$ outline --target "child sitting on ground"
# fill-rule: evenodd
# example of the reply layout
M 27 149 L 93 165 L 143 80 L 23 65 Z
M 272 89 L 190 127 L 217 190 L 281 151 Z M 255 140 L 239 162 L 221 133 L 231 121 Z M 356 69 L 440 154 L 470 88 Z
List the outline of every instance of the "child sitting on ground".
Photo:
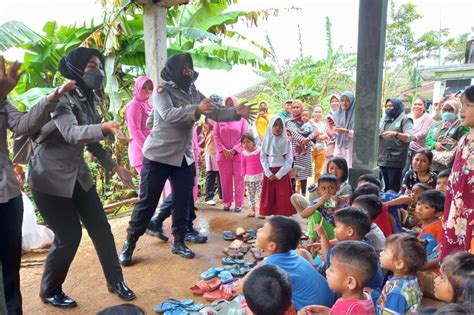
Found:
M 301 119 L 303 123 L 303 125 L 296 131 L 305 138 L 309 137 L 311 140 L 313 137 L 313 133 L 314 129 L 313 126 L 310 121 L 311 115 L 310 111 L 306 110 L 303 110 L 301 115 Z M 304 155 L 308 149 L 308 145 L 311 145 L 311 143 L 307 144 L 301 144 L 303 143 L 299 144 L 301 151 L 300 155 Z
M 383 250 L 380 256 L 380 263 L 382 268 L 393 272 L 393 276 L 387 281 L 377 302 L 378 310 L 378 314 L 416 314 L 420 311 L 422 296 L 423 295 L 419 287 L 416 275 L 417 271 L 426 263 L 426 256 L 423 242 L 419 241 L 415 236 L 405 233 L 399 233 L 391 236 L 387 239 Z
M 352 206 L 358 208 L 365 210 L 369 215 L 372 222 L 371 225 L 370 232 L 364 236 L 371 241 L 372 245 L 375 250 L 378 258 L 382 250 L 383 250 L 386 239 L 383 233 L 379 227 L 372 221 L 381 214 L 382 204 L 377 196 L 373 195 L 363 195 L 358 197 L 353 201 Z
M 352 314 L 356 315 L 361 314 L 375 314 L 374 305 L 370 296 L 364 289 L 373 277 L 378 264 L 376 254 L 371 246 L 359 241 L 342 241 L 333 248 L 332 261 L 326 272 L 328 282 L 330 289 L 342 295 L 331 308 L 315 305 L 309 306 L 304 308 L 304 314 Z
M 256 144 L 255 138 L 249 133 L 244 133 L 241 138 L 241 142 L 243 149 L 241 160 L 241 173 L 244 177 L 245 184 L 249 209 L 248 216 L 251 217 L 255 217 L 260 203 L 260 197 L 262 189 L 263 175 L 263 168 L 260 159 L 260 148 Z M 260 218 L 264 218 L 263 216 L 259 216 Z
M 434 294 L 437 299 L 447 303 L 473 303 L 474 278 L 474 256 L 466 252 L 457 252 L 446 257 L 443 262 L 440 269 L 440 276 L 437 277 L 434 282 Z
M 383 205 L 380 213 L 373 221 L 382 231 L 385 237 L 391 236 L 392 232 L 392 222 L 394 222 L 393 218 L 389 214 L 388 207 Z M 370 182 L 362 183 L 364 182 L 360 182 L 359 186 L 357 187 L 352 195 L 351 199 L 352 203 L 357 197 L 365 195 L 373 195 L 377 196 L 380 201 L 380 191 L 379 187 L 374 184 Z
M 444 192 L 448 191 L 447 190 L 449 179 L 450 173 L 451 175 L 451 171 L 450 169 L 447 169 L 440 171 L 437 178 L 436 190 Z
M 380 191 L 378 195 L 381 201 L 384 205 L 384 208 L 387 208 L 389 215 L 390 213 L 391 232 L 387 235 L 385 230 L 379 223 L 379 221 L 375 222 L 380 225 L 379 226 L 384 232 L 385 236 L 387 237 L 393 233 L 402 231 L 401 215 L 398 207 L 388 207 L 384 204 L 389 201 L 397 198 L 401 196 L 401 194 L 392 191 L 382 192 L 381 189 L 382 188 L 381 183 L 374 175 L 370 174 L 366 174 L 359 177 L 358 182 L 358 187 L 366 183 L 371 183 L 377 186 Z M 384 213 L 384 210 L 381 211 Z
M 387 207 L 399 207 L 402 224 L 404 228 L 409 229 L 419 230 L 420 224 L 419 220 L 416 215 L 416 207 L 418 202 L 419 196 L 422 192 L 433 189 L 432 187 L 424 183 L 418 183 L 413 186 L 411 191 L 407 191 L 404 195 L 397 198 L 384 203 Z
M 301 216 L 308 219 L 308 243 L 311 244 L 315 242 L 318 237 L 314 230 L 314 226 L 320 223 L 322 218 L 322 223 L 326 233 L 330 239 L 334 239 L 334 217 L 333 219 L 334 212 L 337 208 L 339 203 L 338 197 L 336 196 L 337 188 L 336 176 L 329 174 L 322 174 L 318 180 L 318 193 L 321 197 L 314 199 L 306 209 L 301 212 Z
M 416 214 L 421 223 L 421 229 L 417 238 L 427 243 L 425 248 L 427 259 L 427 264 L 421 268 L 421 272 L 418 273 L 419 280 L 423 293 L 427 296 L 431 298 L 434 296 L 434 278 L 437 276 L 440 259 L 439 258 L 440 248 L 443 232 L 441 218 L 443 214 L 445 199 L 444 193 L 433 189 L 421 193 L 416 208 Z
M 334 216 L 335 226 L 335 237 L 337 242 L 349 240 L 359 241 L 371 245 L 369 240 L 364 237 L 370 231 L 371 221 L 367 213 L 361 209 L 353 207 L 348 207 L 337 211 Z M 322 259 L 323 259 L 328 267 L 331 265 L 331 257 L 333 253 L 329 239 L 322 225 L 320 224 L 314 227 L 320 238 Z M 372 290 L 372 297 L 375 302 L 378 298 L 383 282 L 383 273 L 378 262 L 375 273 L 366 286 Z
M 309 262 L 297 254 L 296 250 L 301 236 L 301 227 L 295 220 L 281 216 L 274 216 L 269 219 L 257 233 L 256 245 L 263 250 L 268 258 L 263 261 L 260 266 L 271 265 L 277 265 L 288 273 L 292 283 L 292 303 L 298 311 L 305 306 L 314 304 L 330 306 L 334 303 L 334 296 L 328 286 L 326 279 L 320 274 L 316 270 Z
M 282 315 L 291 313 L 296 314 L 291 302 L 292 292 L 291 282 L 286 271 L 275 265 L 266 265 L 257 268 L 250 273 L 243 285 L 243 292 L 248 307 L 253 314 L 254 315 Z

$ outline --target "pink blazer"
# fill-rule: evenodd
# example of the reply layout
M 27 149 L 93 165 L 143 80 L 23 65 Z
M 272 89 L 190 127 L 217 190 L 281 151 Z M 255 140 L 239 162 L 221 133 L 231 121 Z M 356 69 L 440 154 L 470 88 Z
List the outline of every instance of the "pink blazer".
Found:
M 225 160 L 226 159 L 223 153 L 223 149 L 232 149 L 236 151 L 236 153 L 232 159 L 240 161 L 242 148 L 241 143 L 241 137 L 243 134 L 248 132 L 248 125 L 246 120 L 241 118 L 239 121 L 227 122 L 216 122 L 214 126 L 213 131 L 215 141 L 217 148 L 217 161 Z

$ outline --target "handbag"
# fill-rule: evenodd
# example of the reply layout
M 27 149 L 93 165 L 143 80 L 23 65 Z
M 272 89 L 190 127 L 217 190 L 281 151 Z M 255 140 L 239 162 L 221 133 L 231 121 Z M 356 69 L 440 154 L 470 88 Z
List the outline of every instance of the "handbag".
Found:
M 433 161 L 439 164 L 443 165 L 447 167 L 451 166 L 455 156 L 457 145 L 457 141 L 449 137 L 440 137 L 439 142 L 444 144 L 445 145 L 449 145 L 449 149 L 447 150 L 441 151 L 433 150 Z

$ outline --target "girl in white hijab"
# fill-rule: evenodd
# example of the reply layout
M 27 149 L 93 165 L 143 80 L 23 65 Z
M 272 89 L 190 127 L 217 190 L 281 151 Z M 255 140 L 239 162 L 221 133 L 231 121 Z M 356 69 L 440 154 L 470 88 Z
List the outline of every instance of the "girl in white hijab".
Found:
M 293 161 L 293 156 L 290 143 L 283 120 L 278 115 L 271 118 L 263 140 L 260 159 L 265 172 L 261 197 L 260 211 L 260 215 L 264 216 L 273 215 L 278 215 L 291 216 L 297 212 L 290 202 L 290 198 L 293 193 L 291 183 L 290 172 Z

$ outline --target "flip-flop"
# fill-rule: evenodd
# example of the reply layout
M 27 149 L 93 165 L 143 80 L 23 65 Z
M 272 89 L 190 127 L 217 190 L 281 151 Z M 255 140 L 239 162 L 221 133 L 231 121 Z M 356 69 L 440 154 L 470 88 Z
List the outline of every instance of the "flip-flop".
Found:
M 257 260 L 263 260 L 264 256 L 265 258 L 264 253 L 262 249 L 254 247 L 250 249 L 250 250 L 256 261 Z
M 225 254 L 230 257 L 235 258 L 243 258 L 244 256 L 244 252 L 243 254 L 240 250 L 236 249 L 224 248 L 223 250 L 224 254 Z
M 194 286 L 190 288 L 190 290 L 193 294 L 198 295 L 202 295 L 206 292 L 208 292 L 212 291 L 216 289 L 221 285 L 221 281 L 220 278 L 214 278 L 210 280 L 201 280 L 197 282 Z
M 216 300 L 211 303 L 211 308 L 218 312 L 226 306 L 229 302 L 226 300 L 222 298 Z
M 217 290 L 210 292 L 206 292 L 203 296 L 203 298 L 209 301 L 214 301 L 220 299 L 230 300 L 234 298 L 238 295 L 238 293 L 235 286 L 235 283 L 231 283 L 227 284 L 224 284 L 220 286 L 219 290 Z
M 244 242 L 249 242 L 251 240 L 256 239 L 257 231 L 256 229 L 249 229 L 243 234 L 243 238 Z
M 206 271 L 205 271 L 200 274 L 200 278 L 203 280 L 209 280 L 216 277 L 219 273 L 223 271 L 225 269 L 222 267 L 213 267 L 211 268 L 210 268 Z
M 255 212 L 249 212 L 247 215 L 247 217 L 255 217 L 256 213 L 255 215 Z
M 193 304 L 195 302 L 191 299 L 185 299 L 181 300 L 171 299 L 172 298 L 164 300 L 161 304 L 155 306 L 154 309 L 155 312 L 163 313 L 177 308 L 184 308 Z
M 189 314 L 204 315 L 217 315 L 217 311 L 218 312 L 215 308 L 211 306 L 207 306 L 200 310 L 199 312 L 191 313 Z
M 250 269 L 249 267 L 245 267 L 237 265 L 234 265 L 234 268 L 231 270 L 230 271 L 232 275 L 232 276 L 237 277 L 242 277 L 250 271 Z
M 200 310 L 205 307 L 205 305 L 200 303 L 194 303 L 192 304 L 183 308 L 189 313 L 190 312 L 195 312 Z
M 188 315 L 189 313 L 188 311 L 182 308 L 177 307 L 177 308 L 165 311 L 164 313 L 163 311 L 163 315 Z
M 242 235 L 245 234 L 246 230 L 245 229 L 241 227 L 237 227 L 235 234 L 238 237 L 244 236 Z
M 223 239 L 227 241 L 232 241 L 236 239 L 236 235 L 231 231 L 224 231 L 223 234 Z
M 253 261 L 245 261 L 243 265 L 245 267 L 252 268 L 256 266 L 257 265 L 257 261 L 255 260 Z
M 239 265 L 244 264 L 245 261 L 242 259 L 238 259 L 231 257 L 225 257 L 221 259 L 222 263 L 222 264 L 226 265 L 230 265 L 239 264 Z
M 235 280 L 230 271 L 231 269 L 223 271 L 217 276 L 220 278 L 221 284 L 226 284 L 231 282 Z

